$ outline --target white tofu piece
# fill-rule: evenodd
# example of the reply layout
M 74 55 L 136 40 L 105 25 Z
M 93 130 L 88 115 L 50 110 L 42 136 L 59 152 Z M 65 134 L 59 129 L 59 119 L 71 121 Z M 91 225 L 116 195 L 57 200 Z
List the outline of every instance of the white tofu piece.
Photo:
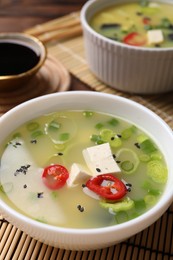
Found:
M 76 163 L 73 163 L 70 170 L 69 177 L 67 181 L 67 185 L 70 187 L 78 185 L 78 184 L 83 178 L 84 180 L 89 177 L 87 176 L 89 175 L 84 168 L 80 165 Z
M 162 30 L 157 29 L 155 30 L 149 30 L 147 33 L 148 43 L 151 44 L 158 44 L 163 42 L 164 40 L 164 38 Z
M 118 165 L 115 161 L 112 155 L 112 152 L 109 143 L 105 143 L 105 144 L 93 146 L 85 149 L 84 151 L 83 149 L 83 155 L 87 165 L 93 174 L 93 176 L 96 176 L 101 174 L 112 173 L 116 173 L 121 172 L 121 171 Z

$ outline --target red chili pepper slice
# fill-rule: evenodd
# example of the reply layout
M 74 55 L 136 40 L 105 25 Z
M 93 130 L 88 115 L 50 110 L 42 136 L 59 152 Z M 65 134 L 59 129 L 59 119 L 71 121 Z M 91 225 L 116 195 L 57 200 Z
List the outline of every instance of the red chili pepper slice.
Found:
M 125 196 L 126 192 L 127 194 L 127 189 L 125 185 L 121 180 L 110 174 L 102 174 L 88 180 L 86 184 L 86 187 L 96 193 L 103 198 L 110 200 L 118 200 Z
M 67 180 L 69 176 L 69 172 L 68 171 L 64 166 L 56 164 L 52 165 L 51 165 L 45 168 L 43 172 L 42 177 L 44 184 L 50 189 L 55 190 L 61 188 L 65 185 L 66 181 Z
M 123 39 L 123 42 L 129 45 L 136 46 L 144 46 L 146 44 L 146 40 L 145 37 L 143 37 L 139 34 L 135 32 L 133 32 L 129 34 Z

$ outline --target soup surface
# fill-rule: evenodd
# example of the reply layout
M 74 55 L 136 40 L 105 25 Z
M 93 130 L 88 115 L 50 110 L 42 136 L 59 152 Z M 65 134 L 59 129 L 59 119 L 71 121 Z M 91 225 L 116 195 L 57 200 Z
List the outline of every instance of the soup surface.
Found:
M 91 27 L 100 34 L 113 40 L 121 42 L 130 45 L 134 46 L 149 47 L 173 47 L 173 4 L 162 3 L 144 0 L 139 1 L 134 3 L 120 4 L 115 5 L 102 10 L 95 14 L 92 18 L 90 22 Z
M 42 116 L 22 125 L 11 134 L 1 147 L 0 181 L 1 187 L 0 192 L 2 199 L 18 211 L 38 221 L 64 227 L 79 228 L 94 228 L 115 225 L 132 219 L 144 213 L 157 203 L 164 189 L 167 178 L 167 168 L 162 154 L 152 139 L 140 128 L 122 119 L 111 115 L 88 111 L 62 111 Z

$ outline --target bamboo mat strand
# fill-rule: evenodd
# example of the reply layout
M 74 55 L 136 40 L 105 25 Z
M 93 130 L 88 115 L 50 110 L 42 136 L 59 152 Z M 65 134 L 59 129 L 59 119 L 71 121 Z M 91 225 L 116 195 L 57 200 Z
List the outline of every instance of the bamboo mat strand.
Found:
M 173 260 L 173 203 L 158 221 L 149 227 L 119 244 L 106 248 L 97 250 L 85 251 L 71 251 L 52 247 L 35 240 L 9 223 L 0 215 L 0 260 L 53 260 L 106 260 Z M 89 86 L 91 90 L 125 97 L 135 101 L 147 107 L 156 113 L 165 120 L 173 130 L 173 97 L 170 93 L 166 94 L 145 96 L 123 93 L 117 90 L 113 89 L 99 81 L 89 70 L 85 56 L 83 38 L 81 34 L 76 36 L 57 40 L 54 39 L 47 43 L 48 54 L 62 64 L 70 73 Z M 71 14 L 37 26 L 26 31 L 28 33 L 39 33 L 57 27 L 62 29 L 62 24 L 67 26 L 71 23 L 76 22 L 79 18 L 79 13 L 73 13 Z M 0 112 L 2 115 L 3 104 L 0 102 Z

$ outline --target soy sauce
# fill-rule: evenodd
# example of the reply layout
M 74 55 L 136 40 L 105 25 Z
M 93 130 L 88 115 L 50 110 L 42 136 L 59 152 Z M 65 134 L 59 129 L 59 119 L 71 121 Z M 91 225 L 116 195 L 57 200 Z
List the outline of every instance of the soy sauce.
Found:
M 39 61 L 40 56 L 32 49 L 28 46 L 23 45 L 20 43 L 6 42 L 2 41 L 4 42 L 0 42 L 0 76 L 15 75 L 23 73 L 33 68 Z

